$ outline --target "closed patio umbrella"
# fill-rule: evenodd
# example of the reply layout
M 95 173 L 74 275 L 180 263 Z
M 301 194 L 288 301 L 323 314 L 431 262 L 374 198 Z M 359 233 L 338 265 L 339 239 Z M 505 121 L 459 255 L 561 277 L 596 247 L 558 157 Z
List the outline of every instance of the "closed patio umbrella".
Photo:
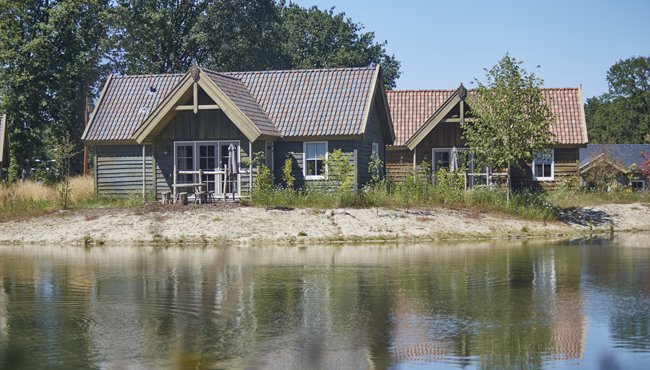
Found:
M 228 148 L 228 162 L 227 175 L 228 177 L 232 177 L 238 174 L 237 150 L 237 147 L 233 144 L 231 143 Z
M 450 166 L 450 172 L 453 172 L 459 169 L 460 167 L 458 152 L 455 146 L 453 146 L 451 151 Z

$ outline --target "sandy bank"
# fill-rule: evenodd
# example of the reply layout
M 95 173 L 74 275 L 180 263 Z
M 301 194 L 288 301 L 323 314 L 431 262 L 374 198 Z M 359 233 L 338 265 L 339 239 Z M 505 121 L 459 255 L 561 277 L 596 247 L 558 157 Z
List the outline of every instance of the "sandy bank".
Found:
M 199 206 L 165 206 L 155 205 L 118 209 L 109 208 L 74 211 L 62 211 L 56 214 L 20 222 L 0 223 L 0 243 L 74 243 L 84 243 L 84 239 L 111 244 L 139 242 L 194 242 L 251 244 L 275 242 L 286 243 L 345 241 L 459 239 L 570 235 L 588 232 L 590 219 L 595 230 L 608 231 L 612 222 L 616 231 L 650 230 L 650 204 L 613 204 L 579 209 L 564 215 L 565 222 L 536 222 L 466 211 L 439 209 L 269 209 L 240 206 L 236 204 L 212 204 Z

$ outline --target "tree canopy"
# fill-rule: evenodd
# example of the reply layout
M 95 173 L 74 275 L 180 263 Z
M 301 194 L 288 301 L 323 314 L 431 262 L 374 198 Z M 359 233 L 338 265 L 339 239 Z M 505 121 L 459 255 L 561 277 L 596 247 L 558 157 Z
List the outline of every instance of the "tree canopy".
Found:
M 536 154 L 542 152 L 552 144 L 552 134 L 549 129 L 554 119 L 550 108 L 547 104 L 540 88 L 544 82 L 521 67 L 522 62 L 506 54 L 492 69 L 486 71 L 486 82 L 475 79 L 477 86 L 467 98 L 472 111 L 473 120 L 462 122 L 463 136 L 476 158 L 480 158 L 483 165 L 495 168 L 508 168 L 508 189 L 510 189 L 510 175 L 512 166 L 521 168 L 521 160 L 532 160 Z
M 161 0 L 120 0 L 116 2 L 105 0 L 0 0 L 0 111 L 8 115 L 11 158 L 10 176 L 15 179 L 24 167 L 29 170 L 31 160 L 51 155 L 55 144 L 67 132 L 78 146 L 84 123 L 85 97 L 93 100 L 109 74 L 185 73 L 195 61 L 203 67 L 218 71 L 234 71 L 302 68 L 359 67 L 382 64 L 386 88 L 394 88 L 400 73 L 400 63 L 385 51 L 386 42 L 376 43 L 373 32 L 363 32 L 363 26 L 345 17 L 344 13 L 335 14 L 333 9 L 322 11 L 315 7 L 307 9 L 294 4 L 269 0 L 193 0 L 183 1 Z M 72 172 L 79 172 L 81 159 L 74 159 Z
M 80 138 L 83 128 L 85 96 L 93 96 L 99 86 L 100 78 L 108 72 L 108 67 L 103 61 L 107 45 L 106 11 L 109 1 L 99 0 L 82 1 L 78 0 L 50 1 L 44 0 L 0 0 L 0 110 L 7 114 L 8 128 L 11 155 L 10 178 L 16 178 L 24 167 L 30 169 L 30 160 L 43 153 L 66 132 L 76 138 Z
M 619 61 L 611 67 L 607 73 L 607 80 L 609 87 L 609 91 L 601 96 L 590 98 L 585 105 L 585 113 L 590 143 L 597 143 L 637 144 L 644 143 L 650 143 L 650 57 L 642 57 L 638 56 Z
M 374 43 L 374 32 L 362 33 L 363 25 L 354 22 L 343 13 L 334 14 L 334 7 L 329 10 L 319 10 L 316 6 L 306 9 L 291 3 L 287 6 L 280 5 L 283 24 L 286 36 L 285 45 L 285 50 L 291 61 L 292 68 L 330 68 L 371 66 L 381 64 L 385 83 L 388 90 L 396 87 L 396 81 L 400 75 L 400 62 L 393 56 L 387 54 L 385 48 L 388 42 Z

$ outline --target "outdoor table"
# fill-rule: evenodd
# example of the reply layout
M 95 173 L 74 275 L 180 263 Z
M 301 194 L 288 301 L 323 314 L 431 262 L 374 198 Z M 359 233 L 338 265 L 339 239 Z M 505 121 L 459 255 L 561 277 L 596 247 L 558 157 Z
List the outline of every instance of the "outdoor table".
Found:
M 194 193 L 196 194 L 202 191 L 205 191 L 206 184 L 204 183 L 181 183 L 177 184 L 174 184 L 171 186 L 177 189 L 180 188 L 192 188 Z M 178 193 L 176 193 L 177 195 L 175 202 L 178 202 Z

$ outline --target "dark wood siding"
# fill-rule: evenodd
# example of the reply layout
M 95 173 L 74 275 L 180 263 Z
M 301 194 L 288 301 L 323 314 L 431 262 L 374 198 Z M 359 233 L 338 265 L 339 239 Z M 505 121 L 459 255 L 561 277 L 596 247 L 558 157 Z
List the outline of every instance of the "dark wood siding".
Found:
M 539 181 L 533 181 L 532 161 L 526 161 L 521 163 L 522 169 L 513 169 L 512 182 L 513 188 L 540 188 L 543 186 L 552 189 L 556 188 L 554 182 L 561 179 L 565 179 L 569 180 L 573 177 L 577 178 L 579 174 L 579 148 L 556 148 L 554 151 L 554 170 L 555 181 Z M 579 184 L 577 180 L 575 185 Z
M 401 149 L 395 149 L 386 149 L 386 168 L 387 178 L 396 181 L 402 181 L 409 169 L 412 169 L 413 161 L 413 152 L 407 148 Z
M 371 109 L 365 132 L 364 139 L 357 143 L 358 167 L 357 171 L 359 184 L 359 188 L 371 181 L 371 175 L 368 169 L 371 160 L 372 148 L 372 143 L 378 143 L 379 153 L 379 159 L 384 163 L 384 167 L 381 173 L 385 173 L 386 154 L 385 152 L 386 142 L 380 114 L 379 107 L 376 100 L 375 100 Z
M 282 168 L 287 158 L 292 158 L 292 175 L 295 177 L 294 188 L 304 187 L 306 182 L 303 175 L 303 160 L 304 156 L 303 149 L 303 141 L 288 141 L 284 142 L 276 142 L 274 150 L 274 173 L 275 183 L 286 187 L 283 176 Z M 357 142 L 352 140 L 331 140 L 326 142 L 328 143 L 328 152 L 331 153 L 337 149 L 341 149 L 343 155 L 348 155 L 350 164 L 354 165 L 354 149 L 356 149 Z M 319 141 L 323 141 L 316 138 L 308 140 L 304 142 Z M 311 182 L 318 182 L 318 180 L 310 181 Z
M 155 140 L 170 140 L 174 141 L 189 140 L 229 140 L 233 139 L 240 140 L 247 140 L 247 138 L 221 110 L 200 110 L 196 115 L 191 111 L 182 111 L 177 114 L 161 132 Z
M 96 146 L 97 160 L 97 189 L 99 195 L 114 196 L 128 196 L 132 194 L 136 196 L 141 196 L 142 192 L 142 145 L 112 145 L 110 146 Z M 146 182 L 148 191 L 152 188 L 151 163 L 151 145 L 146 145 Z

